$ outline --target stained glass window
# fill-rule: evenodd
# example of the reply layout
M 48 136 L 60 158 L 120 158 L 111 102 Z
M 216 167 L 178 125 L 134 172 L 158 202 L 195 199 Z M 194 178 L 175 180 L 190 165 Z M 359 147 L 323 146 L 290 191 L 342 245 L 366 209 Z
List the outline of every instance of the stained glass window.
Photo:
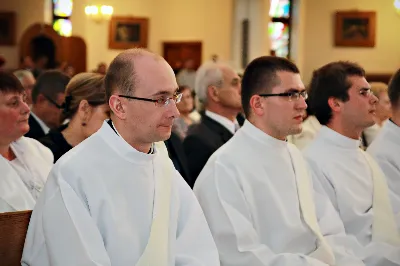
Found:
M 271 41 L 272 47 L 270 48 L 274 51 L 276 56 L 283 57 L 287 57 L 289 53 L 289 25 L 281 22 L 272 22 L 270 23 L 269 24 L 269 33 Z
M 72 24 L 70 20 L 68 19 L 58 19 L 54 21 L 53 26 L 54 29 L 59 35 L 69 37 L 67 36 L 71 36 L 72 30 Z
M 281 57 L 290 58 L 290 45 L 291 13 L 291 8 L 292 0 L 271 0 L 271 3 L 269 13 L 272 18 L 272 22 L 269 23 L 268 29 L 268 33 L 270 37 L 271 43 L 271 54 Z
M 290 17 L 290 0 L 271 0 L 270 12 L 269 13 L 271 17 Z
M 54 7 L 53 10 L 54 10 L 53 12 L 54 16 L 61 17 L 70 17 L 72 13 L 73 3 L 73 1 L 71 0 L 53 0 Z
M 72 14 L 73 4 L 73 0 L 53 0 L 53 28 L 59 35 L 64 36 L 71 36 L 72 30 L 72 24 L 70 18 Z

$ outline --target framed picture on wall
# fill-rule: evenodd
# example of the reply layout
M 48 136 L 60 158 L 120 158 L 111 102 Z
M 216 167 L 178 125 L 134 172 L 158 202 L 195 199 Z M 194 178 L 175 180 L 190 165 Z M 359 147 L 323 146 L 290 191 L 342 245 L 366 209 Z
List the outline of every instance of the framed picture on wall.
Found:
M 335 46 L 356 47 L 375 47 L 376 23 L 376 12 L 342 11 L 338 11 L 335 15 Z
M 128 17 L 117 17 L 115 16 L 111 18 L 109 26 L 109 49 L 127 49 L 137 47 L 147 48 L 148 38 L 148 18 Z
M 0 12 L 0 45 L 8 46 L 12 46 L 16 44 L 16 14 L 13 12 Z

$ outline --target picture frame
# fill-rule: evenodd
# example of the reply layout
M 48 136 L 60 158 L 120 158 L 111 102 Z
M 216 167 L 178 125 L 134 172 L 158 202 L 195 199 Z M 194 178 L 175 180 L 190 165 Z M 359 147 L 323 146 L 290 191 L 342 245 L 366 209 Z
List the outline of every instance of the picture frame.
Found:
M 335 15 L 335 46 L 352 47 L 375 47 L 376 27 L 376 12 L 372 11 L 366 11 L 362 12 L 358 11 L 338 11 Z
M 140 17 L 125 17 L 113 16 L 110 21 L 109 26 L 109 49 L 127 49 L 135 47 L 147 48 L 148 42 L 148 29 L 149 23 L 148 18 Z
M 14 12 L 7 12 L 1 11 L 0 14 L 0 45 L 3 46 L 12 46 L 16 44 L 16 13 Z

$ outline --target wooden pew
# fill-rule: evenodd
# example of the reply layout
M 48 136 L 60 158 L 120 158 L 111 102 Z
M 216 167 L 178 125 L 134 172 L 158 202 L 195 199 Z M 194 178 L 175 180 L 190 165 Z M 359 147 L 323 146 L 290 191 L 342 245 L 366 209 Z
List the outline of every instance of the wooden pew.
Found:
M 21 266 L 21 259 L 26 235 L 32 211 L 20 211 L 16 212 L 0 213 L 0 266 Z

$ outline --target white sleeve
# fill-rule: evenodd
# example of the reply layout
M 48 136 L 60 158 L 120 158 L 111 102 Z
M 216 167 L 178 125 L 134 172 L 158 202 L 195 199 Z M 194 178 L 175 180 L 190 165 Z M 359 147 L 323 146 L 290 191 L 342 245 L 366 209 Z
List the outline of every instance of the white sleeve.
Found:
M 361 253 L 363 248 L 362 247 L 354 236 L 347 235 L 342 221 L 339 215 L 332 205 L 326 194 L 318 180 L 319 179 L 313 178 L 314 196 L 314 200 L 316 207 L 317 218 L 322 234 L 330 245 L 337 261 L 337 265 L 344 266 L 350 266 L 363 265 Z
M 76 265 L 99 266 L 112 266 L 105 248 L 102 237 L 98 228 L 89 214 L 89 212 L 82 201 L 68 183 L 61 179 L 56 179 L 50 175 L 45 192 L 48 195 L 42 195 L 41 202 L 38 203 L 33 213 L 28 231 L 22 259 L 22 265 L 37 266 L 48 266 L 52 265 L 65 266 Z
M 231 170 L 217 163 L 213 165 L 209 163 L 200 175 L 201 182 L 195 184 L 195 193 L 199 200 L 204 212 L 220 254 L 221 265 L 238 266 L 246 265 L 257 266 L 284 266 L 288 265 L 305 266 L 327 266 L 327 264 L 302 254 L 283 253 L 279 254 L 275 253 L 266 245 L 260 242 L 257 230 L 253 227 L 251 210 L 247 207 L 247 202 L 244 194 L 235 178 L 235 173 Z
M 202 210 L 192 190 L 177 171 L 179 176 L 178 183 L 180 207 L 178 216 L 177 241 L 177 246 L 175 260 L 177 266 L 218 266 L 220 265 L 218 253 L 216 246 L 205 218 Z
M 370 266 L 391 266 L 400 265 L 400 249 L 384 243 L 372 242 L 367 246 L 363 247 L 354 236 L 346 235 L 343 223 L 338 213 L 334 208 L 331 203 L 332 199 L 336 203 L 336 198 L 332 198 L 329 202 L 326 192 L 332 196 L 335 195 L 333 187 L 329 183 L 328 179 L 322 176 L 316 177 L 316 173 L 322 173 L 322 171 L 318 171 L 314 167 L 313 176 L 313 183 L 315 195 L 316 208 L 321 231 L 331 246 L 339 266 L 346 266 L 361 265 L 357 260 L 362 260 L 365 265 Z M 321 186 L 321 180 L 325 182 L 325 186 Z M 354 256 L 359 258 L 355 260 Z

